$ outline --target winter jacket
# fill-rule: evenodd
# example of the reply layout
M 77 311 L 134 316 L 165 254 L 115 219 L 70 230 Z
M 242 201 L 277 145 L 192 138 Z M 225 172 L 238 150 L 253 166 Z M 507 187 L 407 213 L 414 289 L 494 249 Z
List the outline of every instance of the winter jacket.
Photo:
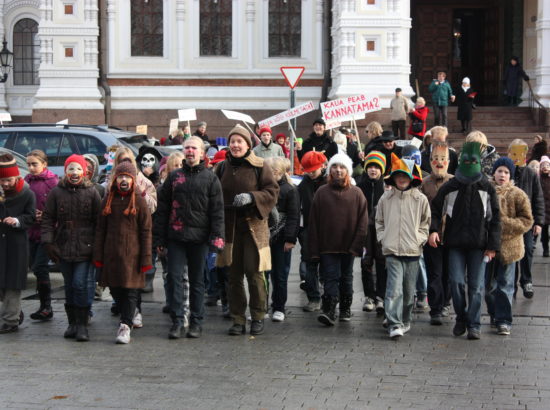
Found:
M 362 164 L 362 161 L 359 156 L 359 150 L 358 145 L 356 141 L 351 141 L 349 138 L 347 141 L 346 152 L 345 152 L 352 160 L 352 164 L 354 168 L 357 166 Z
M 530 230 L 533 225 L 533 218 L 528 197 L 522 190 L 514 186 L 512 182 L 501 186 L 495 185 L 495 189 L 499 199 L 501 225 L 502 227 L 501 246 L 498 258 L 504 266 L 522 259 L 524 255 L 524 245 L 523 234 Z
M 407 120 L 407 114 L 409 110 L 409 104 L 407 100 L 404 96 L 393 97 L 390 103 L 391 117 L 391 121 Z
M 154 185 L 142 172 L 138 170 L 137 175 L 136 181 L 136 185 L 140 194 L 145 200 L 147 204 L 151 214 L 152 214 L 156 211 L 157 203 L 157 193 L 156 189 Z M 111 174 L 108 178 L 103 184 L 107 192 L 109 189 L 112 182 L 110 179 L 112 176 Z
M 377 238 L 382 246 L 382 253 L 386 255 L 416 257 L 422 254 L 423 246 L 427 241 L 431 215 L 428 200 L 416 187 L 403 191 L 394 188 L 386 192 L 379 200 L 375 220 Z
M 504 75 L 503 79 L 503 83 L 505 90 L 506 95 L 510 97 L 518 96 L 519 92 L 518 89 L 522 79 L 529 82 L 529 78 L 519 63 L 515 65 L 515 66 L 511 64 L 507 65 Z
M 430 174 L 432 173 L 431 163 L 430 159 L 431 153 L 431 145 L 427 149 L 423 150 L 421 154 L 421 169 L 426 172 Z M 455 150 L 449 147 L 449 159 L 448 174 L 454 175 L 458 166 L 458 155 Z
M 105 187 L 100 184 L 99 183 L 99 162 L 97 156 L 93 154 L 84 154 L 83 156 L 89 161 L 91 161 L 93 165 L 93 174 L 91 180 L 94 184 L 94 186 L 102 199 L 105 195 Z
M 151 265 L 152 255 L 151 216 L 144 198 L 136 196 L 136 204 L 137 215 L 125 215 L 123 211 L 127 209 L 130 198 L 129 194 L 125 197 L 116 192 L 111 204 L 111 213 L 107 215 L 99 213 L 94 244 L 93 262 L 101 262 L 101 275 L 99 281 L 101 286 L 120 287 L 132 289 L 139 289 L 145 287 L 145 274 L 142 269 Z M 105 208 L 107 198 L 101 203 L 101 211 Z
M 452 89 L 448 81 L 445 81 L 441 83 L 437 84 L 436 83 L 437 80 L 433 80 L 428 89 L 432 96 L 432 104 L 435 106 L 448 106 L 450 98 L 453 94 Z
M 327 132 L 320 136 L 312 132 L 307 139 L 303 142 L 302 146 L 302 150 L 297 151 L 300 161 L 305 154 L 306 153 L 315 150 L 315 151 L 324 153 L 328 161 L 334 155 L 338 153 L 338 148 L 336 143 L 330 137 Z
M 426 132 L 427 122 L 427 118 L 429 111 L 428 106 L 424 106 L 415 109 L 409 113 L 410 119 L 411 117 L 411 122 L 408 130 L 408 134 L 423 139 Z M 422 121 L 423 127 L 420 132 L 413 132 L 413 122 L 417 121 Z
M 545 222 L 545 209 L 544 196 L 539 178 L 535 171 L 531 168 L 526 166 L 522 167 L 516 166 L 515 170 L 514 179 L 515 185 L 526 193 L 530 201 L 535 225 L 543 226 Z
M 64 177 L 59 183 L 49 194 L 43 214 L 41 226 L 41 239 L 43 244 L 54 244 L 58 247 L 61 259 L 68 262 L 79 262 L 91 260 L 92 255 L 96 223 L 101 203 L 99 195 L 92 182 L 86 179 L 79 185 L 75 186 L 68 183 Z
M 309 221 L 309 217 L 311 208 L 313 201 L 314 196 L 318 189 L 326 183 L 326 178 L 323 174 L 314 180 L 312 180 L 308 175 L 304 175 L 304 176 L 301 182 L 297 187 L 300 199 L 300 205 L 302 216 L 302 224 L 303 228 L 307 228 Z
M 250 150 L 245 157 L 237 158 L 232 158 L 229 152 L 225 161 L 219 163 L 215 171 L 221 183 L 225 210 L 225 248 L 218 256 L 216 263 L 218 267 L 231 266 L 233 256 L 233 243 L 236 229 L 249 231 L 255 243 L 258 254 L 255 260 L 258 264 L 257 271 L 271 270 L 271 256 L 269 242 L 270 237 L 268 223 L 268 218 L 271 211 L 276 205 L 279 189 L 270 167 L 264 166 L 264 160 L 256 155 Z M 237 208 L 232 205 L 236 194 L 249 193 L 253 198 L 252 204 Z
M 550 174 L 546 174 L 540 173 L 540 181 L 544 199 L 545 211 L 545 215 L 544 222 L 545 226 L 550 224 Z
M 321 254 L 334 253 L 352 254 L 356 256 L 361 256 L 367 233 L 368 225 L 368 219 L 367 202 L 361 190 L 355 186 L 343 188 L 328 184 L 319 188 L 314 197 L 309 220 L 308 231 L 309 251 L 312 259 L 318 259 Z
M 501 229 L 498 199 L 493 185 L 482 175 L 474 179 L 470 179 L 457 174 L 440 188 L 431 205 L 432 219 L 430 232 L 440 232 L 443 220 L 445 216 L 445 228 L 443 234 L 443 244 L 450 248 L 489 250 L 499 251 L 501 240 Z
M 263 158 L 280 157 L 284 157 L 283 151 L 280 145 L 273 142 L 271 142 L 267 147 L 262 143 L 256 146 L 253 150 L 256 156 Z
M 367 201 L 369 219 L 368 221 L 369 225 L 375 225 L 375 218 L 376 210 L 379 200 L 384 193 L 384 181 L 381 176 L 378 180 L 370 179 L 366 171 L 361 177 L 357 185 L 357 187 L 361 189 Z
M 531 150 L 531 154 L 528 160 L 527 159 L 527 164 L 528 164 L 533 160 L 541 161 L 542 156 L 547 156 L 548 154 L 548 146 L 546 140 L 544 140 L 534 144 Z
M 423 179 L 420 189 L 422 193 L 426 196 L 430 204 L 436 196 L 440 188 L 448 181 L 454 176 L 448 173 L 444 177 L 440 178 L 436 178 L 434 174 L 432 174 Z
M 282 178 L 278 183 L 280 189 L 277 202 L 277 209 L 280 218 L 284 219 L 284 227 L 281 232 L 280 238 L 287 242 L 295 244 L 297 238 L 300 222 L 300 198 L 297 188 L 293 185 L 287 182 L 285 178 Z
M 47 169 L 38 175 L 27 174 L 25 177 L 25 181 L 29 186 L 30 190 L 34 193 L 36 201 L 36 209 L 40 211 L 44 209 L 47 197 L 49 193 L 59 182 L 57 175 Z M 29 240 L 36 242 L 40 242 L 40 222 L 35 222 L 28 231 Z
M 391 171 L 391 161 L 392 157 L 391 154 L 394 153 L 397 157 L 401 158 L 402 152 L 402 147 L 395 144 L 392 150 L 387 150 L 384 146 L 379 136 L 366 143 L 368 144 L 365 147 L 364 153 L 366 157 L 371 151 L 377 151 L 381 152 L 385 155 L 386 159 L 386 166 L 385 175 L 389 175 Z
M 5 200 L 0 202 L 0 221 L 7 217 L 13 217 L 18 219 L 20 227 L 12 227 L 4 223 L 0 223 L 0 289 L 24 290 L 26 286 L 29 258 L 27 230 L 32 226 L 35 220 L 35 196 L 25 182 L 21 191 L 11 196 L 6 196 Z
M 465 92 L 462 87 L 458 87 L 456 94 L 456 102 L 458 107 L 457 114 L 457 119 L 463 121 L 471 121 L 473 116 L 472 114 L 474 98 L 468 96 L 475 91 L 471 88 L 468 88 Z
M 492 177 L 492 172 L 494 163 L 501 157 L 497 152 L 495 147 L 491 145 L 487 145 L 486 149 L 482 153 L 482 171 L 488 180 Z
M 224 208 L 221 185 L 219 180 L 213 172 L 205 167 L 203 163 L 192 167 L 184 163 L 183 167 L 170 173 L 163 185 L 159 190 L 158 205 L 155 216 L 154 237 L 154 245 L 166 247 L 169 240 L 196 244 L 207 243 L 216 238 L 224 238 Z

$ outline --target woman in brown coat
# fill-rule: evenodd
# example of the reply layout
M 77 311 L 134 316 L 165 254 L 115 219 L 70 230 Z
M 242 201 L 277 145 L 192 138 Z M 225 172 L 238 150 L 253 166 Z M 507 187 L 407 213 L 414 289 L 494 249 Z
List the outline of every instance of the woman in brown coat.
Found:
M 109 286 L 111 294 L 116 302 L 121 315 L 121 321 L 116 340 L 117 343 L 125 344 L 130 342 L 130 330 L 136 310 L 139 289 L 143 288 L 145 281 L 145 272 L 151 268 L 152 226 L 150 213 L 146 202 L 135 185 L 138 170 L 129 162 L 122 162 L 115 169 L 110 189 L 102 204 L 102 210 L 99 215 L 94 247 L 94 263 L 96 267 L 101 268 L 100 286 Z
M 250 308 L 252 320 L 250 334 L 255 335 L 263 334 L 263 321 L 266 312 L 267 298 L 267 289 L 264 272 L 271 269 L 271 256 L 269 242 L 268 216 L 277 203 L 279 188 L 270 168 L 264 165 L 263 159 L 258 157 L 251 151 L 252 145 L 250 132 L 238 124 L 230 132 L 228 137 L 229 151 L 225 160 L 218 165 L 215 171 L 221 181 L 225 208 L 225 248 L 216 261 L 218 267 L 230 266 L 228 296 L 230 310 L 234 323 L 229 330 L 229 335 L 239 335 L 245 333 L 247 299 L 245 293 L 243 279 L 246 274 L 250 296 Z

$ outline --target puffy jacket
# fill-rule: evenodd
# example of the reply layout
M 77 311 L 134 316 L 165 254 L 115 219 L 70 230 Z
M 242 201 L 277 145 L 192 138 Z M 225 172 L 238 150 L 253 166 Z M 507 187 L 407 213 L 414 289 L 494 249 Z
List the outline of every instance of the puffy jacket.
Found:
M 441 187 L 431 204 L 432 219 L 430 233 L 440 231 L 444 215 L 446 217 L 442 243 L 449 248 L 490 250 L 500 251 L 501 237 L 500 210 L 498 200 L 495 189 L 485 176 L 481 174 L 476 180 L 467 180 L 458 173 Z
M 63 178 L 57 186 L 52 189 L 47 199 L 42 218 L 41 231 L 41 243 L 57 245 L 62 259 L 69 262 L 80 262 L 90 260 L 92 256 L 96 223 L 100 207 L 101 199 L 92 182 L 87 179 L 81 184 L 77 186 L 71 185 Z
M 545 206 L 543 193 L 539 178 L 534 170 L 529 167 L 516 167 L 515 170 L 514 179 L 515 185 L 526 193 L 531 203 L 533 217 L 535 225 L 543 226 L 545 222 Z
M 429 91 L 432 96 L 432 101 L 433 105 L 442 106 L 448 106 L 450 99 L 452 95 L 452 89 L 448 81 L 445 81 L 436 86 L 436 81 L 432 81 L 429 87 Z
M 34 193 L 36 200 L 36 209 L 42 212 L 45 206 L 47 197 L 49 193 L 59 182 L 57 175 L 47 169 L 38 175 L 26 174 L 25 179 L 30 189 Z M 40 242 L 40 222 L 35 222 L 28 231 L 29 239 L 34 242 Z
M 323 135 L 319 136 L 313 132 L 312 132 L 302 145 L 302 150 L 298 151 L 298 154 L 300 161 L 307 152 L 315 150 L 315 151 L 324 153 L 328 161 L 334 155 L 338 153 L 338 147 L 336 143 L 332 140 L 326 132 Z
M 296 187 L 289 183 L 283 178 L 278 182 L 280 190 L 276 207 L 279 213 L 280 217 L 285 217 L 286 219 L 284 227 L 282 231 L 284 242 L 296 243 L 300 221 L 300 200 L 298 191 Z
M 172 240 L 197 244 L 206 243 L 215 238 L 224 238 L 224 208 L 221 183 L 213 172 L 205 167 L 203 163 L 190 168 L 185 162 L 183 167 L 170 173 L 159 191 L 157 211 L 154 218 L 153 241 L 154 246 L 166 246 L 168 240 Z
M 379 200 L 376 212 L 375 222 L 377 237 L 382 246 L 383 255 L 405 256 L 414 257 L 422 255 L 423 246 L 427 241 L 431 215 L 428 200 L 416 187 L 402 192 L 394 188 L 385 192 Z

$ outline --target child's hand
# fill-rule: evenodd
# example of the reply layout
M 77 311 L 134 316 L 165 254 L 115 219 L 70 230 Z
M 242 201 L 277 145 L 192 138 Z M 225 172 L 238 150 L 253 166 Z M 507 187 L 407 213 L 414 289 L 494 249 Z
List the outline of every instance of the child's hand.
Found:
M 429 237 L 429 245 L 434 248 L 437 248 L 440 243 L 440 238 L 438 233 L 437 232 L 433 232 Z

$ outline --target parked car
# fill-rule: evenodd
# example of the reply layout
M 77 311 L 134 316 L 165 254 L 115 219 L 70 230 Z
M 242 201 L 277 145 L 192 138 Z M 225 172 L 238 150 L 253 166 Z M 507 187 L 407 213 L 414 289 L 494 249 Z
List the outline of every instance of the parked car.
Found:
M 0 147 L 12 150 L 23 156 L 34 149 L 40 149 L 45 152 L 48 157 L 48 166 L 50 170 L 60 176 L 64 173 L 63 165 L 66 159 L 74 153 L 83 154 L 89 153 L 97 156 L 100 164 L 100 169 L 104 168 L 108 162 L 105 156 L 108 147 L 112 145 L 123 145 L 129 147 L 137 156 L 139 145 L 148 144 L 146 135 L 138 134 L 105 125 L 82 125 L 66 124 L 62 125 L 52 124 L 8 124 L 0 127 Z
M 24 177 L 29 173 L 28 168 L 26 161 L 26 157 L 16 152 L 6 148 L 0 147 L 0 154 L 3 154 L 8 153 L 14 156 L 17 165 L 20 171 L 21 176 Z

